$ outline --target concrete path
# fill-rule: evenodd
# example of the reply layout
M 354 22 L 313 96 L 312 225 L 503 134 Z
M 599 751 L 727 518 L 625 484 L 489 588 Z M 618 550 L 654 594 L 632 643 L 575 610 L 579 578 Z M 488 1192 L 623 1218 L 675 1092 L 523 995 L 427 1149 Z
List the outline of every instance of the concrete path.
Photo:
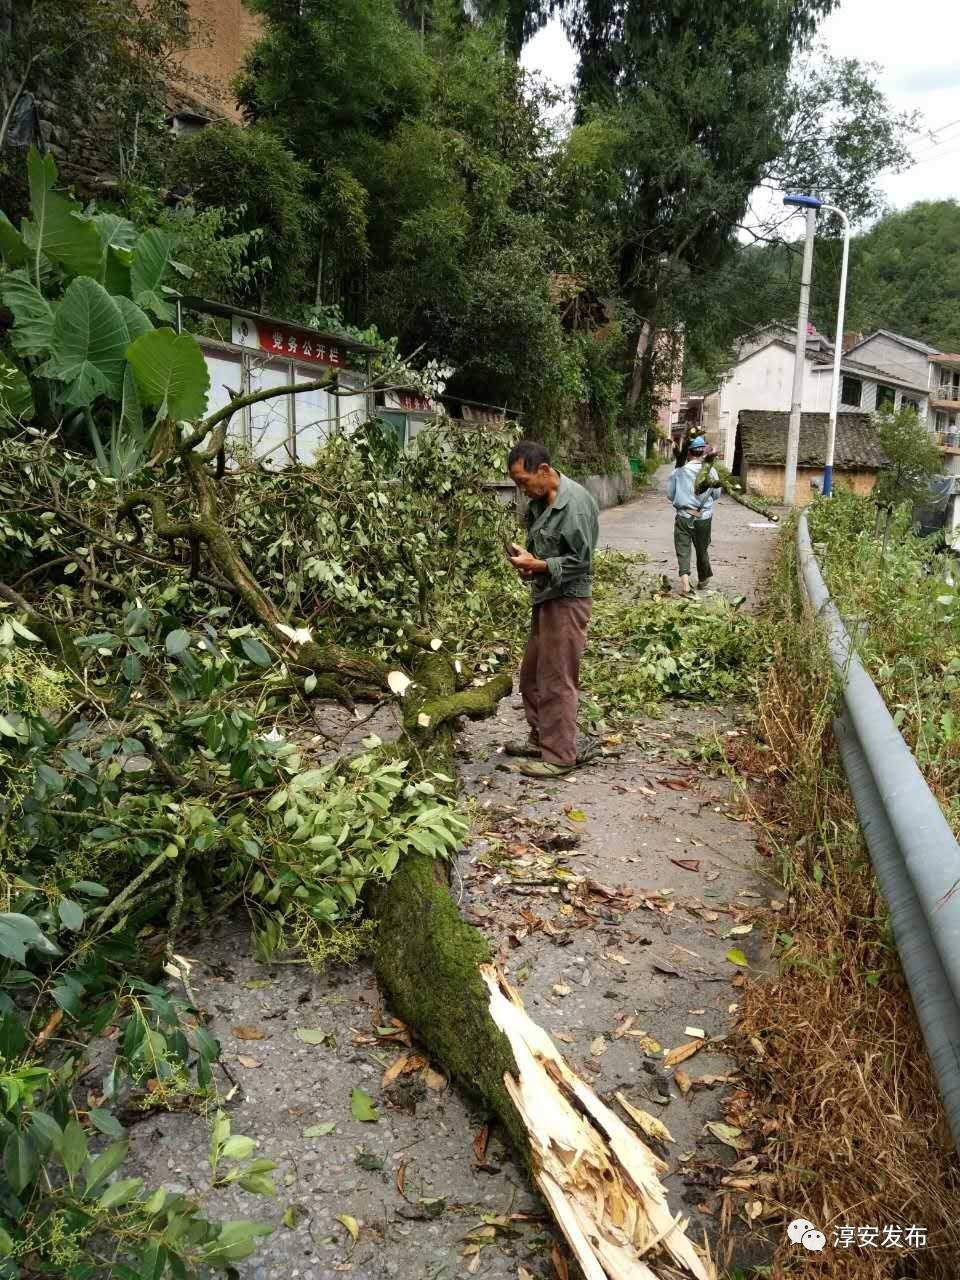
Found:
M 675 1140 L 665 1145 L 671 1208 L 692 1217 L 691 1232 L 714 1234 L 721 1213 L 720 1180 L 736 1155 L 703 1127 L 722 1118 L 721 1098 L 732 1066 L 719 1045 L 736 1013 L 738 968 L 724 957 L 739 946 L 754 970 L 764 963 L 762 940 L 748 926 L 752 909 L 777 891 L 756 869 L 755 834 L 739 812 L 735 791 L 696 762 L 697 745 L 737 731 L 733 710 L 668 705 L 662 719 L 645 723 L 621 755 L 558 783 L 534 784 L 502 769 L 501 742 L 522 728 L 517 702 L 508 699 L 496 719 L 467 727 L 461 741 L 462 775 L 474 812 L 474 838 L 460 859 L 453 885 L 467 916 L 485 930 L 531 1012 L 612 1106 L 617 1090 L 665 1123 Z M 234 1132 L 258 1139 L 258 1154 L 276 1160 L 277 1200 L 255 1200 L 235 1187 L 210 1193 L 205 1125 L 194 1115 L 154 1113 L 132 1129 L 135 1160 L 148 1182 L 196 1196 L 213 1216 L 262 1219 L 276 1228 L 254 1258 L 238 1266 L 244 1280 L 450 1280 L 469 1274 L 515 1280 L 520 1262 L 539 1280 L 552 1277 L 553 1231 L 543 1205 L 532 1195 L 495 1134 L 482 1146 L 483 1116 L 441 1082 L 416 1072 L 382 1088 L 383 1072 L 406 1048 L 377 1034 L 390 1017 L 366 964 L 317 976 L 300 963 L 259 964 L 253 957 L 245 915 L 215 933 L 183 942 L 194 961 L 193 987 L 241 1087 L 228 1106 Z M 716 578 L 754 600 L 777 534 L 749 527 L 761 518 L 725 500 L 715 516 Z M 648 553 L 653 570 L 673 574 L 672 512 L 663 495 L 665 469 L 638 500 L 601 517 L 605 545 Z M 663 1051 L 697 1041 L 702 1030 L 709 1042 L 679 1067 L 686 1077 L 662 1070 Z M 368 1093 L 379 1119 L 363 1123 L 351 1113 L 352 1090 Z M 744 1241 L 735 1260 L 763 1257 Z M 389 736 L 390 724 L 377 722 L 363 729 Z M 337 1215 L 358 1226 L 356 1242 Z
M 754 607 L 758 602 L 765 572 L 771 564 L 779 530 L 764 518 L 724 495 L 714 508 L 711 560 L 718 585 L 746 596 L 748 605 Z M 672 509 L 666 497 L 666 484 L 673 465 L 660 467 L 636 501 L 601 513 L 601 544 L 622 551 L 647 553 L 651 571 L 668 574 L 675 588 L 678 584 L 676 556 L 674 551 Z

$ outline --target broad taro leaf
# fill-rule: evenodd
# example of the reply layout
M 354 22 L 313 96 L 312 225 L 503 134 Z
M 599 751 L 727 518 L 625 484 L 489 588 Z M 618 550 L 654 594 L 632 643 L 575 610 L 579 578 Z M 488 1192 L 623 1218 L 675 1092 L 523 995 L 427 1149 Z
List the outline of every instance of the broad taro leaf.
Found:
M 158 407 L 157 419 L 169 417 L 178 420 L 192 420 L 200 417 L 205 409 L 209 384 L 209 374 L 200 348 L 192 334 L 183 333 L 178 335 L 170 328 L 162 328 L 139 337 L 127 348 L 127 358 L 134 372 L 143 403 Z
M 34 251 L 59 264 L 74 276 L 97 275 L 103 252 L 102 242 L 93 221 L 83 216 L 78 205 L 53 189 L 58 175 L 55 162 L 49 152 L 42 156 L 31 148 L 28 165 L 32 220 L 23 222 L 24 236 Z
M 66 383 L 64 400 L 68 405 L 87 406 L 100 394 L 118 398 L 121 392 L 127 336 L 127 326 L 116 302 L 96 280 L 80 276 L 70 284 L 58 308 L 54 321 L 50 358 L 39 373 Z
M 104 286 L 111 295 L 130 298 L 132 293 L 131 276 L 131 265 L 133 258 L 133 253 L 127 250 L 111 247 L 107 252 L 104 268 L 103 281 Z
M 0 253 L 9 267 L 17 267 L 25 265 L 29 260 L 30 256 L 27 244 L 2 210 L 0 210 Z
M 131 266 L 131 296 L 138 305 L 156 314 L 159 318 L 168 320 L 172 318 L 172 310 L 162 293 L 163 280 L 170 266 L 172 256 L 177 240 L 175 236 L 154 228 L 143 233 L 138 237 Z
M 29 420 L 34 415 L 34 405 L 31 387 L 28 379 L 23 372 L 0 355 L 0 417 L 4 416 L 23 421 Z
M 94 216 L 92 220 L 96 227 L 102 243 L 102 254 L 98 279 L 111 293 L 115 292 L 110 286 L 110 280 L 113 275 L 114 264 L 119 263 L 122 269 L 125 259 L 127 268 L 137 241 L 137 230 L 133 223 L 115 214 L 103 213 Z
M 128 343 L 133 341 L 145 334 L 153 331 L 154 327 L 153 323 L 144 311 L 127 297 L 121 295 L 115 296 L 114 300 L 119 308 L 125 324 L 128 335 Z
M 28 356 L 48 355 L 51 347 L 55 312 L 52 306 L 28 278 L 24 272 L 18 271 L 6 275 L 0 282 L 0 297 L 4 303 L 14 314 L 15 323 L 10 336 L 15 350 L 21 355 Z
M 120 432 L 122 436 L 131 438 L 141 447 L 146 447 L 147 441 L 144 429 L 142 404 L 133 370 L 129 365 L 125 368 L 120 424 Z

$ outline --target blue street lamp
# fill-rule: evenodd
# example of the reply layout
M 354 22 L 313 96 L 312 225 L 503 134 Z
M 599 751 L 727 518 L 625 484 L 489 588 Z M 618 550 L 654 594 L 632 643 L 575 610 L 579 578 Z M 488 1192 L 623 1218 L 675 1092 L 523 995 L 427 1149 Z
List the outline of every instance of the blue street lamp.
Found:
M 815 213 L 821 209 L 836 213 L 841 219 L 844 227 L 844 241 L 837 316 L 837 321 L 827 443 L 823 480 L 823 496 L 831 496 L 833 475 L 837 416 L 840 388 L 840 370 L 842 355 L 843 332 L 850 243 L 850 224 L 847 215 L 841 210 L 813 196 L 801 194 L 791 194 L 783 197 L 783 204 L 804 207 L 808 212 L 808 236 Z M 801 360 L 801 349 L 798 344 L 797 361 Z

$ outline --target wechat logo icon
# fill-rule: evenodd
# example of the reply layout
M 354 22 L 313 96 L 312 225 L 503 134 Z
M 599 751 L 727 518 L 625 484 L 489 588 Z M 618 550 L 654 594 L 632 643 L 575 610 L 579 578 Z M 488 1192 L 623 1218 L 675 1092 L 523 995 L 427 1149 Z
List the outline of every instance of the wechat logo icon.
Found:
M 826 1242 L 826 1236 L 817 1229 L 813 1223 L 805 1219 L 796 1219 L 789 1224 L 787 1228 L 788 1237 L 792 1243 L 801 1245 L 810 1252 L 818 1252 L 824 1249 Z

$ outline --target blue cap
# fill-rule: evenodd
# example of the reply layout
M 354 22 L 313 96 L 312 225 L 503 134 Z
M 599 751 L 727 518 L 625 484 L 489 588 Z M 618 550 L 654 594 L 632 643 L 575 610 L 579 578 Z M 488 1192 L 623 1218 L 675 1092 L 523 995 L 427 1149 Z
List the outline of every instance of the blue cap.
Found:
M 706 439 L 702 436 L 697 436 L 691 441 L 690 448 L 694 449 L 705 448 L 707 444 Z

